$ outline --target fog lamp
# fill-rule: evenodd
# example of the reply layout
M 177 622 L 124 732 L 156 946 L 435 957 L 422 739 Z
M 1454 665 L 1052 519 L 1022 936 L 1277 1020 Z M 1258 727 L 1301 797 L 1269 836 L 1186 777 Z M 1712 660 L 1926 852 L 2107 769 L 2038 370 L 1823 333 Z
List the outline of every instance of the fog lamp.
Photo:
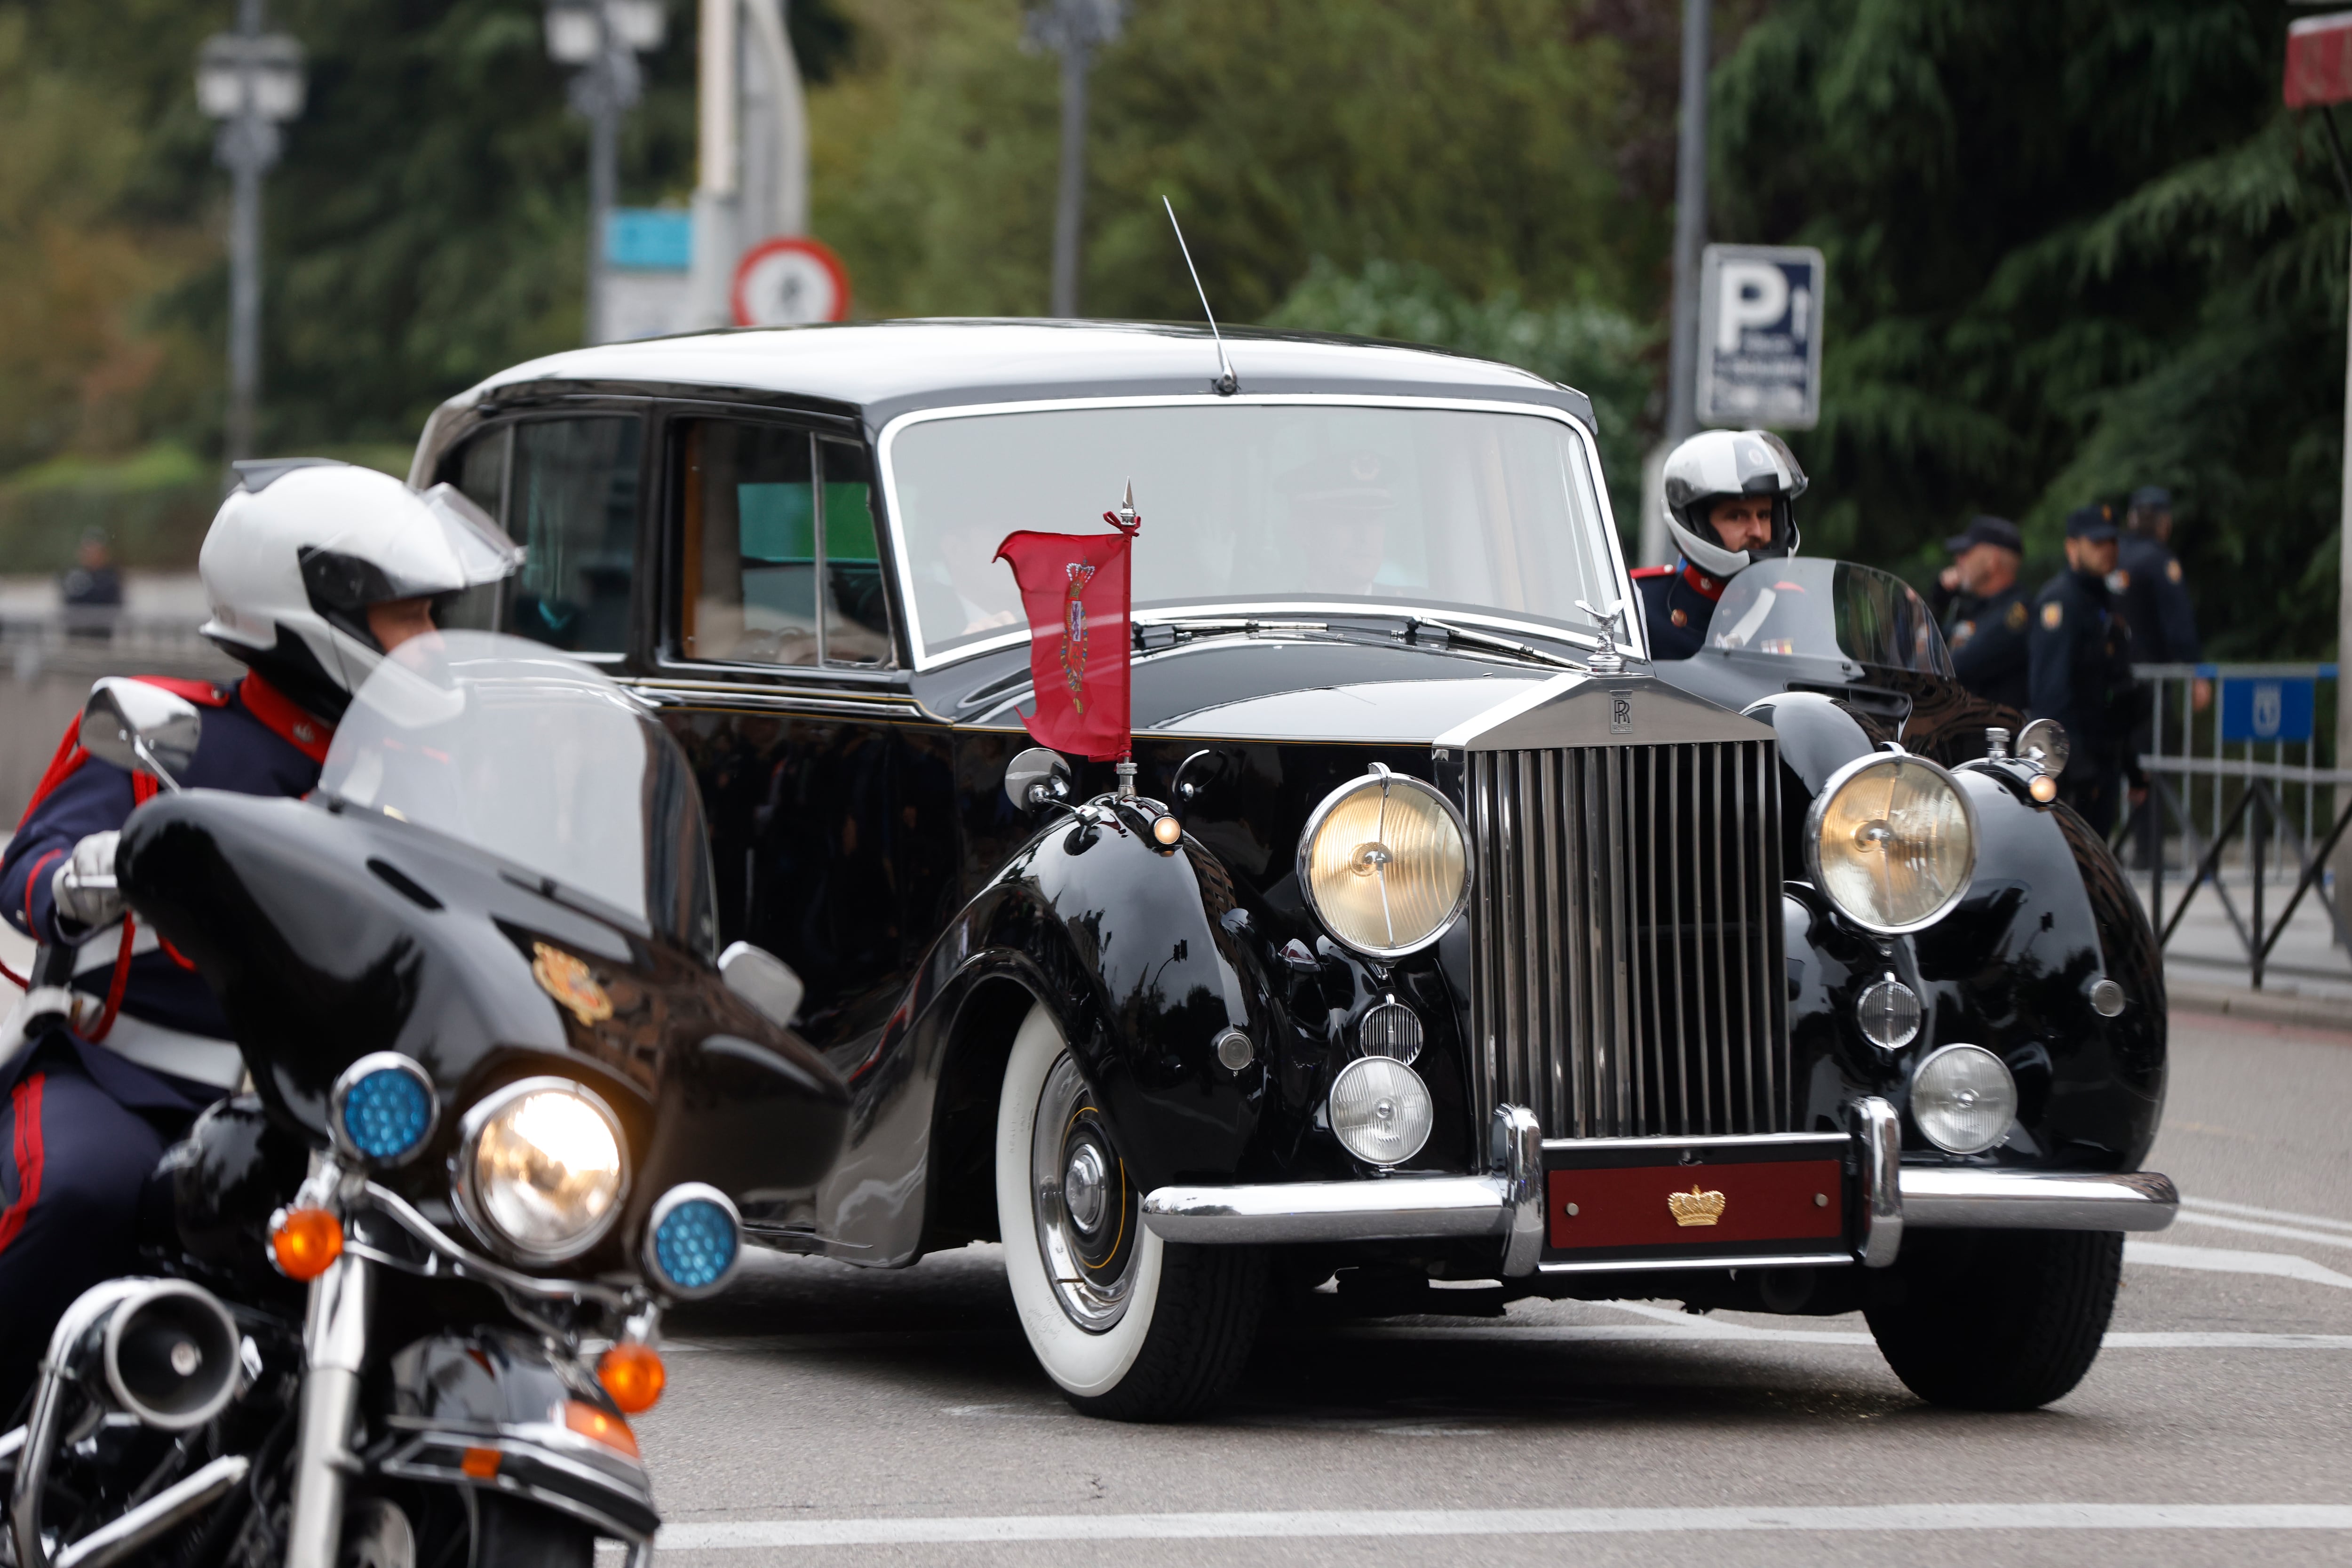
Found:
M 1371 1164 L 1392 1165 L 1412 1158 L 1424 1145 L 1433 1124 L 1433 1106 L 1428 1088 L 1410 1068 L 1388 1057 L 1363 1057 L 1352 1062 L 1339 1074 L 1328 1095 L 1328 1114 L 1332 1130 L 1351 1153 Z
M 359 1058 L 337 1078 L 331 1092 L 330 1122 L 334 1141 L 343 1152 L 369 1163 L 395 1164 L 415 1153 L 428 1140 L 437 1119 L 437 1101 L 429 1074 L 415 1060 L 395 1052 L 375 1052 Z
M 1856 1000 L 1856 1021 L 1867 1039 L 1884 1050 L 1895 1050 L 1907 1044 L 1918 1034 L 1923 1016 L 1919 998 L 1907 985 L 1890 975 L 1866 988 Z
M 691 1298 L 711 1294 L 722 1288 L 740 1258 L 740 1218 L 733 1204 L 719 1189 L 691 1182 L 671 1189 L 656 1202 L 649 1216 L 645 1261 L 650 1273 L 674 1296 Z
M 1929 1141 L 1947 1152 L 1969 1155 L 1993 1148 L 2004 1139 L 2017 1112 L 2018 1099 L 2014 1080 L 2007 1067 L 1992 1053 L 1976 1045 L 1950 1045 L 1930 1054 L 1916 1068 L 1911 1085 L 1911 1108 L 1915 1123 Z

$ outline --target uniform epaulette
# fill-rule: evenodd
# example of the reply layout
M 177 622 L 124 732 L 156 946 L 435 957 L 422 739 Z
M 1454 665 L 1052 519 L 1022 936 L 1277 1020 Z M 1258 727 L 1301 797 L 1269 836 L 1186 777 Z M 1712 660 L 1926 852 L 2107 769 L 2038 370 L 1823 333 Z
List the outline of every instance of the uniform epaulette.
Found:
M 1634 580 L 1639 580 L 1672 576 L 1675 569 L 1670 565 L 1655 565 L 1633 569 L 1628 575 Z

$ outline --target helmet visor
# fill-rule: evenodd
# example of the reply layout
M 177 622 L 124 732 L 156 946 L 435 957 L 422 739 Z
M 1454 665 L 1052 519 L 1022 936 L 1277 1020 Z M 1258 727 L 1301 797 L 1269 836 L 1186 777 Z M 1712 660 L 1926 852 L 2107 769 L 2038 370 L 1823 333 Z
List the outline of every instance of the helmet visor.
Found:
M 424 493 L 395 532 L 356 529 L 299 552 L 303 581 L 314 605 L 323 613 L 359 614 L 373 605 L 414 598 L 439 596 L 506 578 L 520 565 L 525 554 L 479 507 L 446 482 Z

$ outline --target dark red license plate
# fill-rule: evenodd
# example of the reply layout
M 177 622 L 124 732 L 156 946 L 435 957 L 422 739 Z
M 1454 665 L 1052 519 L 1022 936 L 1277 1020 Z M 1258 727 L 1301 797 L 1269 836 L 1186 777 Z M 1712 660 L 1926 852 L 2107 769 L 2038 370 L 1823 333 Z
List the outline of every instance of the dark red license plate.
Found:
M 1554 1251 L 1669 1247 L 1678 1253 L 1704 1253 L 1718 1246 L 1732 1251 L 1761 1242 L 1834 1243 L 1843 1236 L 1843 1162 L 1832 1158 L 1549 1170 L 1547 1179 L 1548 1237 Z

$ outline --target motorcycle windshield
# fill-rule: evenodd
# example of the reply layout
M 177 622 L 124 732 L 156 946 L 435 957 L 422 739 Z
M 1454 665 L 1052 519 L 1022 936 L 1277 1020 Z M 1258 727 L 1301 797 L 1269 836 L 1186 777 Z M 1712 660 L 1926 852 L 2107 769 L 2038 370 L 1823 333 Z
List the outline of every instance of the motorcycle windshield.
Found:
M 1725 653 L 1832 659 L 1843 663 L 1949 678 L 1953 673 L 1948 650 L 1928 606 L 1904 580 L 1874 568 L 1826 559 L 1794 558 L 1761 561 L 1737 574 L 1727 586 L 1710 622 L 1707 648 Z
M 351 808 L 374 812 L 473 846 L 523 872 L 589 900 L 628 923 L 709 954 L 715 952 L 717 926 L 708 843 L 696 784 L 679 746 L 637 701 L 604 673 L 532 641 L 483 632 L 446 631 L 403 643 L 361 686 L 338 727 L 321 773 L 318 792 Z

